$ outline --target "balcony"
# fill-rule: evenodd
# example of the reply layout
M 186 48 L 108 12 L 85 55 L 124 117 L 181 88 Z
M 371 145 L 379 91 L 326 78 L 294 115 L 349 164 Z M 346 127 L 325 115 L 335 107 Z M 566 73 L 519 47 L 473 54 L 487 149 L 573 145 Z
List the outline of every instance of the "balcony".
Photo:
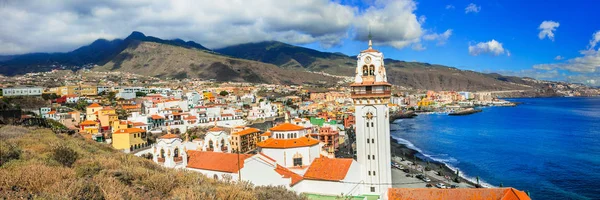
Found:
M 174 162 L 177 162 L 175 163 L 180 162 L 184 159 L 181 157 L 181 156 L 179 157 L 174 157 Z
M 163 158 L 160 157 L 158 158 L 157 159 L 159 163 L 164 163 L 165 162 L 165 158 Z
M 391 95 L 391 91 L 389 90 L 378 90 L 374 91 L 355 91 L 351 92 L 351 97 L 362 97 L 379 96 L 389 96 Z

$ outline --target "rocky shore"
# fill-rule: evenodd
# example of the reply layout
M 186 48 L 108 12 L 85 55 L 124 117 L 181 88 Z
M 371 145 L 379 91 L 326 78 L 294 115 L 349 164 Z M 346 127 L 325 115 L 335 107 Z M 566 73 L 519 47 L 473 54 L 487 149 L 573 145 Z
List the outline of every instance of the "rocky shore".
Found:
M 425 158 L 417 151 L 409 148 L 403 144 L 399 144 L 397 140 L 393 138 L 390 138 L 391 153 L 392 157 L 397 157 L 404 160 L 412 162 L 416 162 L 416 164 L 421 166 L 424 168 L 426 167 L 428 162 L 431 169 L 431 171 L 439 172 L 441 171 L 444 176 L 449 176 L 452 180 L 456 177 L 457 172 L 449 167 L 444 163 Z M 481 187 L 474 182 L 470 180 L 463 177 L 459 172 L 459 176 L 458 176 L 460 183 L 465 183 L 474 188 L 477 187 Z M 450 183 L 455 183 L 454 180 Z

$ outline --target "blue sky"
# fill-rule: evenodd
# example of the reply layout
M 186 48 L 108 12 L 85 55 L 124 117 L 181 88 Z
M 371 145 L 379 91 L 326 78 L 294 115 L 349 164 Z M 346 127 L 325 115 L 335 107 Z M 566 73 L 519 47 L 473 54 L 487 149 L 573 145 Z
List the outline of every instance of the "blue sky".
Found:
M 558 70 L 559 75 L 554 77 L 547 77 L 545 70 L 534 70 L 533 66 L 538 64 L 561 63 L 570 58 L 581 57 L 580 51 L 586 49 L 594 33 L 600 29 L 600 24 L 598 10 L 600 6 L 600 1 L 513 1 L 437 1 L 428 0 L 417 2 L 416 16 L 426 16 L 423 29 L 441 32 L 452 28 L 452 34 L 444 45 L 437 45 L 434 41 L 422 43 L 426 49 L 419 51 L 408 48 L 399 49 L 388 46 L 380 46 L 376 47 L 384 52 L 386 57 L 401 60 L 425 62 L 484 72 L 500 72 L 511 75 L 528 75 L 533 76 L 540 74 L 538 78 L 554 80 L 567 80 L 567 76 L 580 74 L 565 70 Z M 468 50 L 469 46 L 481 42 L 486 42 L 492 39 L 502 43 L 503 48 L 510 52 L 510 56 L 489 54 L 471 55 Z M 324 51 L 339 52 L 354 56 L 360 49 L 365 49 L 366 42 L 346 38 L 342 45 L 327 49 L 322 48 L 318 43 L 309 44 L 304 46 Z M 560 23 L 554 32 L 554 41 L 546 37 L 541 40 L 538 35 L 541 29 L 537 29 L 543 21 L 552 21 Z M 465 8 L 472 3 L 480 7 L 479 12 L 465 13 Z M 350 2 L 362 10 L 371 5 L 363 3 Z M 589 74 L 597 79 L 597 73 L 582 73 Z M 554 60 L 558 56 L 562 56 L 563 60 Z M 575 82 L 583 82 L 582 79 Z
M 597 12 L 600 7 L 600 1 L 586 0 L 579 1 L 539 0 L 476 1 L 388 0 L 305 0 L 298 1 L 268 0 L 245 1 L 233 0 L 139 0 L 133 1 L 111 0 L 53 0 L 30 0 L 26 1 L 0 1 L 0 46 L 0 55 L 11 55 L 35 52 L 68 52 L 101 38 L 107 39 L 124 38 L 133 31 L 140 31 L 147 35 L 168 39 L 178 38 L 195 41 L 209 48 L 215 49 L 237 44 L 275 40 L 325 51 L 354 55 L 366 47 L 367 34 L 371 31 L 376 48 L 382 50 L 388 58 L 433 63 L 482 72 L 498 72 L 508 75 L 527 76 L 540 79 L 576 82 L 600 86 L 600 25 Z

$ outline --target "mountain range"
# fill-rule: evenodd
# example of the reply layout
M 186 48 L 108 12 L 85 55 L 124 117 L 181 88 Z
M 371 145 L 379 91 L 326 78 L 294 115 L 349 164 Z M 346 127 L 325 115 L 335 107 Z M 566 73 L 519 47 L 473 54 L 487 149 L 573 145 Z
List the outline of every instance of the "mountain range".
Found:
M 107 40 L 99 39 L 88 45 L 66 53 L 35 53 L 0 57 L 0 74 L 11 76 L 32 72 L 48 71 L 60 66 L 98 65 L 92 70 L 101 71 L 122 71 L 164 78 L 190 78 L 213 79 L 220 81 L 243 81 L 259 83 L 290 84 L 314 84 L 339 82 L 339 78 L 327 74 L 339 76 L 353 76 L 356 64 L 356 56 L 350 56 L 339 53 L 324 52 L 274 41 L 241 44 L 212 50 L 192 41 L 186 41 L 179 39 L 167 40 L 145 35 L 140 32 L 134 32 L 124 39 Z M 489 74 L 459 69 L 447 66 L 416 62 L 407 62 L 386 58 L 385 63 L 389 83 L 411 89 L 480 91 L 485 90 L 519 90 L 543 87 L 542 85 L 519 77 L 505 76 L 498 74 Z M 312 72 L 325 72 L 325 74 Z

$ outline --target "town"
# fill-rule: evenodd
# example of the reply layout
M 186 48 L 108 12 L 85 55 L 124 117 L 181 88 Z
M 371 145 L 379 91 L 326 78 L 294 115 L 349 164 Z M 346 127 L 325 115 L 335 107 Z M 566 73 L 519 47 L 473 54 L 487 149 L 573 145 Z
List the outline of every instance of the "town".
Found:
M 492 92 L 427 91 L 423 93 L 412 93 L 401 91 L 387 82 L 382 53 L 374 49 L 370 46 L 358 55 L 356 76 L 346 78 L 347 82 L 332 86 L 314 85 L 278 85 L 226 82 L 221 84 L 211 80 L 165 80 L 125 73 L 80 71 L 76 72 L 56 70 L 51 72 L 35 73 L 4 80 L 2 84 L 3 113 L 2 118 L 4 124 L 14 123 L 33 124 L 40 123 L 51 124 L 56 131 L 80 135 L 87 140 L 107 144 L 120 151 L 149 159 L 164 167 L 190 170 L 221 181 L 248 181 L 255 185 L 280 185 L 298 193 L 303 193 L 314 199 L 339 195 L 360 199 L 393 199 L 395 195 L 423 195 L 432 190 L 449 190 L 466 193 L 479 191 L 462 189 L 483 187 L 478 183 L 461 182 L 458 177 L 453 179 L 407 158 L 391 153 L 390 125 L 397 113 L 414 112 L 449 112 L 475 106 L 490 105 L 515 105 L 497 98 Z M 525 200 L 526 193 L 510 188 L 487 188 L 488 193 L 511 195 Z

